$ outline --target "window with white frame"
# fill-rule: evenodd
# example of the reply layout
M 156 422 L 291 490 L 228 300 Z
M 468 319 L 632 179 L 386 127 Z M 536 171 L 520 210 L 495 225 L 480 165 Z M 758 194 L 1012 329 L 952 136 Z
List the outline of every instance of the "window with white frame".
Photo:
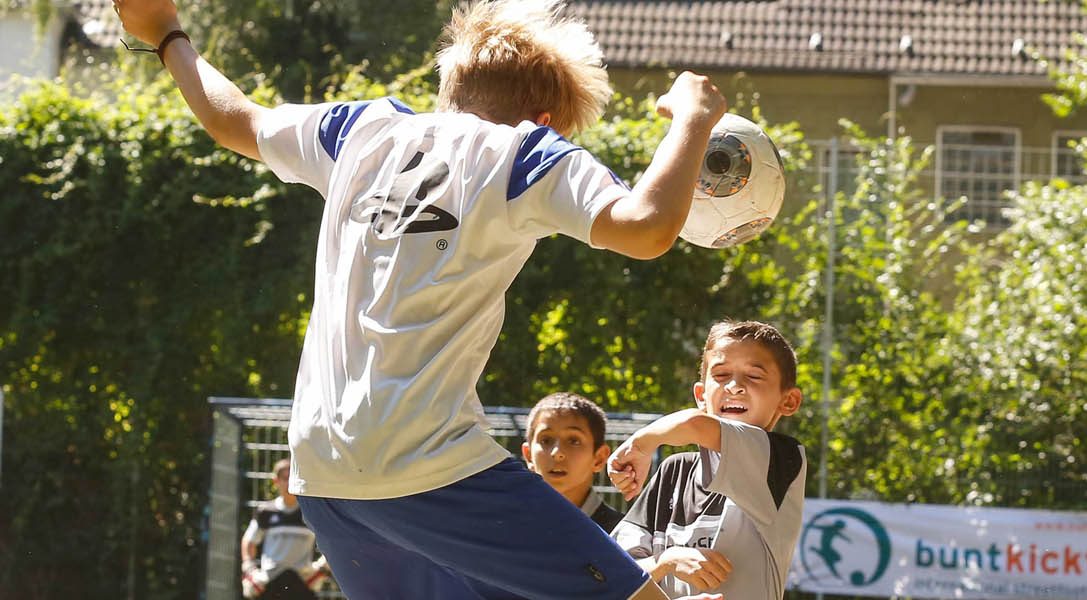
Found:
M 829 190 L 833 183 L 837 192 L 842 192 L 848 197 L 857 191 L 856 179 L 862 168 L 857 163 L 863 151 L 848 141 L 839 141 L 834 149 L 829 141 L 814 141 L 811 146 L 819 151 L 820 181 L 824 190 Z M 834 159 L 834 155 L 838 156 L 836 162 Z
M 1052 175 L 1066 180 L 1077 185 L 1087 184 L 1087 170 L 1085 172 L 1084 157 L 1074 149 L 1074 145 L 1087 136 L 1087 131 L 1056 131 L 1053 136 L 1053 163 Z
M 1009 128 L 944 126 L 938 129 L 937 158 L 937 194 L 949 199 L 966 198 L 964 206 L 952 216 L 956 219 L 963 218 L 972 221 L 980 220 L 991 226 L 1002 226 L 1008 223 L 1001 211 L 1008 205 L 1003 192 L 1018 188 L 1020 180 L 1020 134 L 1018 129 Z

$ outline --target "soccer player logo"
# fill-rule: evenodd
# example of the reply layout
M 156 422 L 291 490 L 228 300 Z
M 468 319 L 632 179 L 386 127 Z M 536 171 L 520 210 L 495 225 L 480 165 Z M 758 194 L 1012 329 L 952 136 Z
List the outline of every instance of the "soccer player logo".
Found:
M 821 512 L 811 519 L 803 530 L 799 547 L 801 561 L 808 576 L 816 580 L 831 578 L 854 587 L 866 586 L 878 580 L 885 572 L 891 557 L 890 539 L 883 525 L 869 513 L 855 508 L 836 508 Z

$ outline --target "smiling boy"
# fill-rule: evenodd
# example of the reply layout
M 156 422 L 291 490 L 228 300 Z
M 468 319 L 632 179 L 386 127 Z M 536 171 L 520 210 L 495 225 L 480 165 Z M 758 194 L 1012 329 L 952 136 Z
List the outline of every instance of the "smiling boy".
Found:
M 606 415 L 599 406 L 578 394 L 559 391 L 542 398 L 529 413 L 525 441 L 522 445 L 522 454 L 529 469 L 539 474 L 543 479 L 607 532 L 611 532 L 622 518 L 622 514 L 604 502 L 602 496 L 592 488 L 595 475 L 604 469 L 610 450 L 605 441 Z
M 696 590 L 722 592 L 726 598 L 782 599 L 787 572 L 801 527 L 806 470 L 805 450 L 794 438 L 771 431 L 782 417 L 795 414 L 802 403 L 802 393 L 796 386 L 796 358 L 792 347 L 774 327 L 762 323 L 723 321 L 712 326 L 703 350 L 700 378 L 692 387 L 697 407 L 671 414 L 638 431 L 619 447 L 608 461 L 608 475 L 628 500 L 644 490 L 612 535 L 673 599 Z M 651 481 L 645 484 L 653 454 L 659 446 L 698 444 L 700 451 L 675 454 L 665 459 Z

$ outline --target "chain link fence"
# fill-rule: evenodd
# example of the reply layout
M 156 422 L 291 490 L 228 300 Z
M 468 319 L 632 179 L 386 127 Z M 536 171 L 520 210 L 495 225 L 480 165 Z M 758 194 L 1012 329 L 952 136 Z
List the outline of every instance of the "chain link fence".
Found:
M 253 510 L 259 502 L 275 497 L 271 470 L 278 460 L 289 457 L 287 434 L 291 401 L 286 399 L 210 398 L 213 417 L 212 462 L 212 486 L 209 497 L 206 600 L 237 600 L 240 596 L 240 540 Z M 516 407 L 484 407 L 492 435 L 515 456 L 520 456 L 529 409 Z M 646 413 L 609 413 L 606 440 L 613 447 L 661 415 Z M 599 473 L 594 485 L 612 507 L 625 508 L 626 504 L 604 473 Z M 327 580 L 318 597 L 330 599 L 343 598 L 333 581 Z

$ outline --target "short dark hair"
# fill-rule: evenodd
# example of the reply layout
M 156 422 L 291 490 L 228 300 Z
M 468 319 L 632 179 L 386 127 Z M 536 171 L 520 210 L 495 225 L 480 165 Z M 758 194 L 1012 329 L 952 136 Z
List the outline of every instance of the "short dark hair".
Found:
M 533 407 L 528 416 L 526 431 L 526 441 L 532 442 L 540 413 L 544 411 L 548 411 L 572 413 L 582 417 L 587 421 L 593 439 L 594 449 L 598 449 L 605 444 L 605 435 L 607 418 L 605 413 L 598 405 L 584 397 L 572 392 L 557 392 L 544 397 Z
M 703 380 L 706 374 L 706 354 L 723 339 L 729 339 L 737 341 L 750 340 L 757 342 L 770 351 L 774 358 L 781 376 L 781 389 L 786 390 L 796 387 L 797 371 L 797 360 L 795 352 L 791 345 L 774 326 L 755 321 L 739 321 L 723 320 L 715 323 L 711 327 L 702 354 L 699 377 Z

